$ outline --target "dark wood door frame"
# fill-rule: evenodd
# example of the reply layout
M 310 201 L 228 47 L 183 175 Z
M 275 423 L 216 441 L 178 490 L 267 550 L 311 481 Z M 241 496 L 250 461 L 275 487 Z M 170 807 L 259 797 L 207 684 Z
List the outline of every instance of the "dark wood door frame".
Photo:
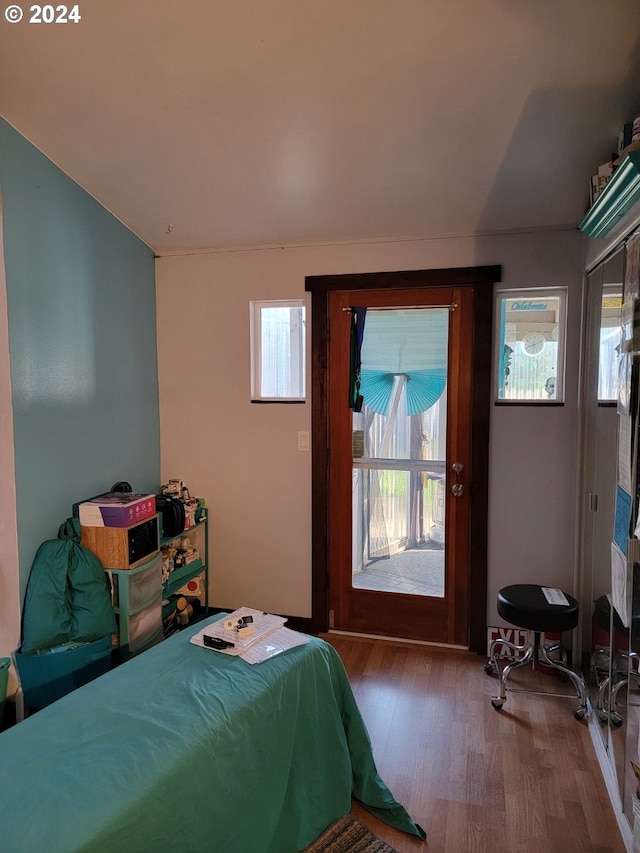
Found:
M 472 408 L 473 427 L 470 508 L 470 556 L 469 601 L 475 604 L 469 608 L 469 649 L 480 654 L 486 652 L 487 545 L 489 450 L 489 418 L 490 414 L 493 299 L 493 284 L 501 281 L 501 265 L 488 266 L 305 277 L 305 290 L 311 293 L 312 379 L 312 620 L 311 631 L 315 633 L 327 631 L 329 627 L 329 562 L 328 465 L 329 431 L 328 376 L 329 294 L 338 291 L 443 287 L 475 287 L 473 350 L 474 374 Z

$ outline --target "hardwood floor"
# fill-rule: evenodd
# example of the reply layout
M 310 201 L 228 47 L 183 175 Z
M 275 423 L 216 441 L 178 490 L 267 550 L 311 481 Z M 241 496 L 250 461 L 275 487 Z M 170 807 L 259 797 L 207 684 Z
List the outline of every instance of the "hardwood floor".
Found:
M 496 690 L 496 679 L 484 673 L 484 658 L 425 646 L 328 634 L 322 636 L 340 653 L 370 735 L 380 776 L 427 834 L 426 843 L 388 827 L 354 802 L 353 813 L 382 839 L 401 853 L 572 853 L 586 850 L 596 853 L 626 853 L 603 780 L 586 722 L 574 720 L 572 711 L 577 703 L 565 698 L 510 693 L 502 711 L 496 711 L 489 700 Z M 570 692 L 570 686 L 553 676 L 522 669 L 518 671 L 522 685 L 538 678 L 536 688 Z

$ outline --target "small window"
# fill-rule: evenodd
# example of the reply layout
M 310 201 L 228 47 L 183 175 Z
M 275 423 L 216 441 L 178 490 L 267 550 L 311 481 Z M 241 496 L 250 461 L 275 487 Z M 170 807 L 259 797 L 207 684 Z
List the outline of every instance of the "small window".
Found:
M 306 325 L 304 300 L 250 301 L 252 374 L 251 394 L 253 402 L 304 402 L 306 393 L 305 385 L 306 375 Z
M 617 401 L 618 396 L 619 364 L 621 333 L 622 289 L 621 285 L 604 285 L 602 294 L 599 351 L 598 392 L 598 401 L 603 402 Z
M 563 382 L 564 372 L 566 288 L 540 288 L 529 290 L 497 291 L 497 349 L 496 354 L 497 376 L 497 401 L 508 403 L 562 403 L 564 398 Z

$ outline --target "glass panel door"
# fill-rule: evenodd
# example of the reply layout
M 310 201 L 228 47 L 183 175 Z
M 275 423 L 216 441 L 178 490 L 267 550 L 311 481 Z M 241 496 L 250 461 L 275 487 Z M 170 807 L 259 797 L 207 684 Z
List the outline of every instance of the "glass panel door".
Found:
M 473 379 L 473 288 L 430 288 L 340 291 L 330 300 L 329 377 L 329 539 L 330 609 L 332 628 L 454 644 L 466 644 L 469 624 L 471 439 Z M 360 322 L 365 311 L 364 334 Z
M 444 598 L 445 592 L 445 539 L 447 372 L 449 310 L 441 308 L 410 308 L 406 309 L 368 309 L 362 347 L 361 390 L 363 401 L 361 411 L 353 413 L 352 588 Z

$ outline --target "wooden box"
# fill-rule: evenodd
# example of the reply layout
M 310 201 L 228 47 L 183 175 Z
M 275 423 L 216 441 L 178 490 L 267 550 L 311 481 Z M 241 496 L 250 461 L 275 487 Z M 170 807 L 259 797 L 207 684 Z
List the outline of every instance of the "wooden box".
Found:
M 159 539 L 158 514 L 151 517 L 129 527 L 87 527 L 81 526 L 81 545 L 87 547 L 97 555 L 105 569 L 130 569 L 135 567 L 159 550 Z

